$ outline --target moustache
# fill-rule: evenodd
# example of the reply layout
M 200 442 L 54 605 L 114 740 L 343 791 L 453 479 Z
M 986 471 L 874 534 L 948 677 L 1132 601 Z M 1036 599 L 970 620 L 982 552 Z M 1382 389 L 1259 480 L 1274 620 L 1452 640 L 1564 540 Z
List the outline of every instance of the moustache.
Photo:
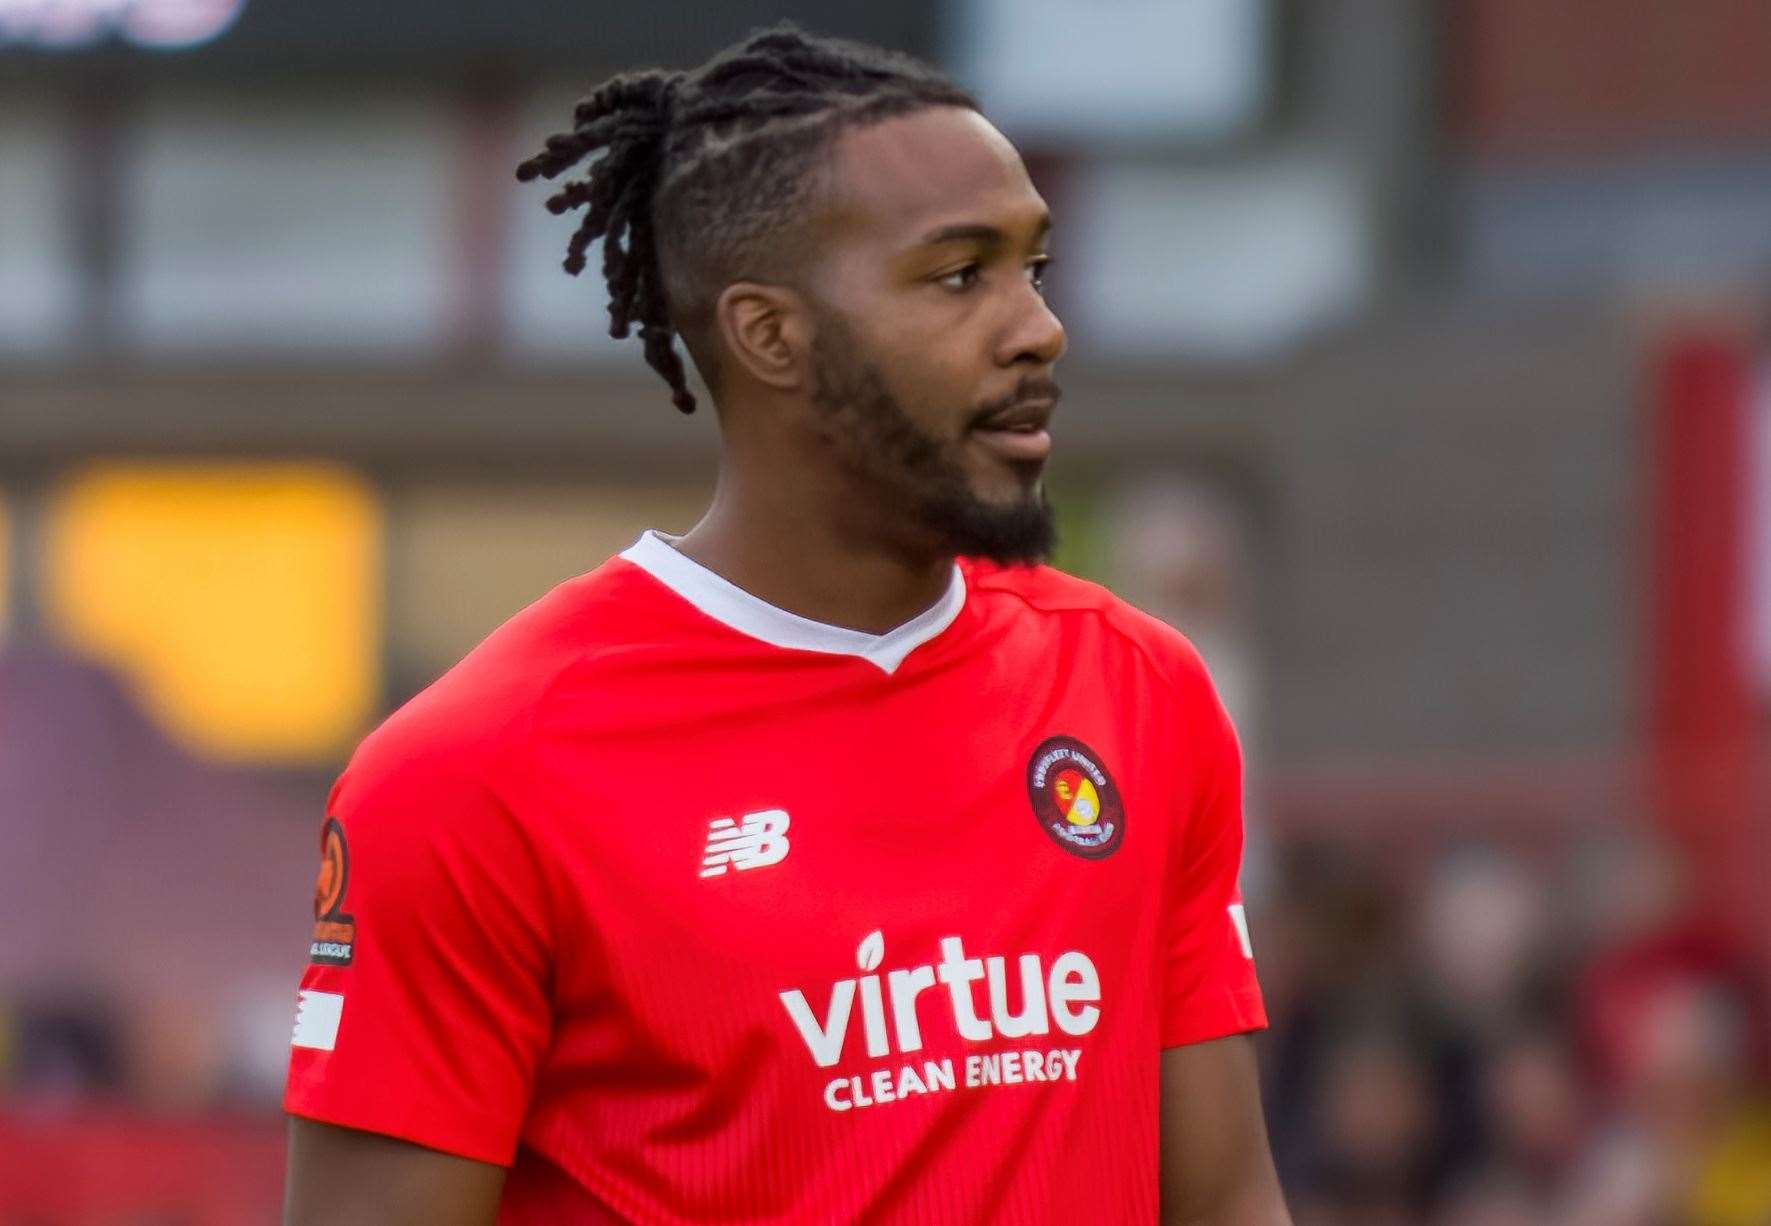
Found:
M 1055 408 L 1062 395 L 1062 390 L 1056 381 L 1046 376 L 1031 376 L 1021 381 L 1012 392 L 975 410 L 968 420 L 967 429 L 978 428 L 990 418 L 1028 404 L 1042 404 L 1049 403 Z

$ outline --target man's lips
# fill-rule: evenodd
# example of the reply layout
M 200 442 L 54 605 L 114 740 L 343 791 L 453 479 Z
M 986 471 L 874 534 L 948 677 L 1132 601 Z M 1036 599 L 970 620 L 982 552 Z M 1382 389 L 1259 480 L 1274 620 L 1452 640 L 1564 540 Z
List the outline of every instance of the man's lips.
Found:
M 988 413 L 973 425 L 973 430 L 988 431 L 1030 432 L 1045 430 L 1055 410 L 1056 399 L 1049 397 L 1023 399 L 1010 407 Z
M 1052 440 L 1047 428 L 1055 407 L 1055 398 L 1029 398 L 1008 408 L 989 413 L 971 428 L 971 433 L 980 443 L 1004 459 L 1023 462 L 1040 462 L 1048 458 L 1052 447 Z

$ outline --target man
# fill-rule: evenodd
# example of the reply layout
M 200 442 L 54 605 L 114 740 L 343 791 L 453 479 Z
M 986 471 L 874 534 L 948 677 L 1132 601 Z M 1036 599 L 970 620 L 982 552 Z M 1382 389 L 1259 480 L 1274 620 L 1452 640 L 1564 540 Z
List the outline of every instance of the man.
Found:
M 1196 655 L 1179 635 L 1094 587 L 1035 564 L 1052 540 L 1042 481 L 1064 332 L 1040 295 L 1049 217 L 1013 148 L 958 88 L 907 59 L 777 26 L 685 75 L 643 71 L 605 84 L 518 174 L 551 178 L 600 153 L 548 206 L 588 211 L 567 252 L 571 272 L 600 237 L 616 336 L 635 326 L 682 410 L 696 407 L 672 344 L 680 336 L 714 396 L 724 443 L 713 506 L 681 540 L 654 535 L 522 612 L 366 740 L 334 790 L 286 1103 L 292 1115 L 288 1223 L 793 1222 L 1287 1222 L 1261 1121 L 1249 1032 L 1266 1024 L 1238 897 L 1240 765 L 1233 734 Z

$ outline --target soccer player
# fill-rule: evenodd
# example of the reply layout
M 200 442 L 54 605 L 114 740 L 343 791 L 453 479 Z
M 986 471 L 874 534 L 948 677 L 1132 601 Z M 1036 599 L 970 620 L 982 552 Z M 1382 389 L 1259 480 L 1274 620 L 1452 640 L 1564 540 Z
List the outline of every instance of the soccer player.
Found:
M 646 533 L 628 550 L 525 609 L 365 740 L 333 790 L 286 1097 L 292 1121 L 286 1219 L 296 1226 L 505 1223 L 1287 1223 L 1269 1154 L 1248 1033 L 1266 1025 L 1236 883 L 1242 846 L 1239 749 L 1200 660 L 1182 636 L 1096 587 L 1039 565 L 1053 537 L 1042 481 L 1065 333 L 1040 293 L 1050 219 L 1015 150 L 960 89 L 912 59 L 776 26 L 686 72 L 616 76 L 518 174 L 564 180 L 548 207 L 586 210 L 565 264 L 574 273 L 600 237 L 616 336 L 635 328 L 682 411 L 696 407 L 672 341 L 680 338 L 713 395 L 723 444 L 714 503 L 683 538 Z

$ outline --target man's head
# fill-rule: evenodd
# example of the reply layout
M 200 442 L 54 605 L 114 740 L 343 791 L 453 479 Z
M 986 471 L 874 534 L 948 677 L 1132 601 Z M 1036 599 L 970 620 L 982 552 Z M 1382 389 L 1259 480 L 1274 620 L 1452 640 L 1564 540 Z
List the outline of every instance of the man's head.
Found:
M 638 323 L 648 362 L 664 376 L 683 412 L 696 407 L 671 341 L 680 334 L 720 408 L 730 452 L 736 434 L 750 439 L 745 456 L 780 456 L 782 465 L 813 463 L 841 475 L 855 495 L 842 501 L 908 546 L 1031 561 L 1050 549 L 1051 526 L 1040 477 L 1050 441 L 1043 428 L 1058 394 L 1050 369 L 1064 349 L 1064 332 L 1039 295 L 1049 218 L 1017 154 L 965 93 L 916 60 L 850 43 L 812 38 L 784 25 L 757 35 L 686 75 L 649 71 L 615 78 L 577 106 L 574 131 L 549 138 L 546 151 L 519 167 L 519 178 L 554 177 L 587 156 L 603 153 L 583 179 L 569 182 L 547 202 L 553 212 L 588 206 L 569 247 L 566 269 L 580 271 L 588 245 L 601 237 L 614 336 Z

